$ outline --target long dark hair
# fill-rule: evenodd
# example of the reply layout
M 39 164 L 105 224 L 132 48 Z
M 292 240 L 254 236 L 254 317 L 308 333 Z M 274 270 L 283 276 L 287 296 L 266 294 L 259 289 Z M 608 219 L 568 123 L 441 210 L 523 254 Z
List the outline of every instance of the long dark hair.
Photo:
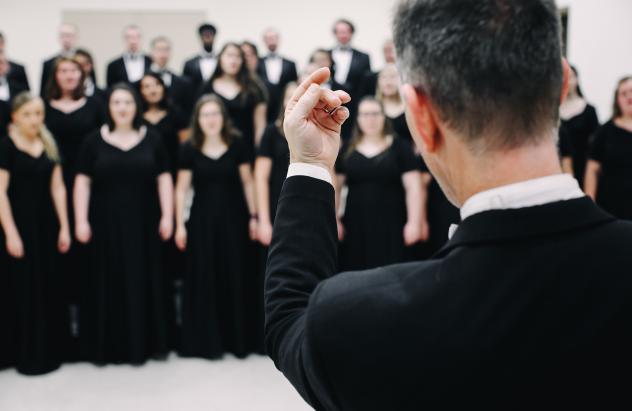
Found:
M 239 132 L 233 127 L 226 108 L 220 97 L 214 94 L 206 94 L 198 99 L 193 112 L 190 128 L 191 132 L 189 138 L 194 148 L 201 150 L 205 141 L 205 135 L 199 124 L 199 115 L 202 107 L 208 103 L 215 103 L 219 107 L 223 121 L 220 133 L 221 139 L 228 147 L 234 139 L 240 136 Z
M 381 101 L 371 96 L 363 97 L 358 104 L 358 109 L 365 102 L 373 102 L 377 104 L 380 108 L 380 110 L 384 118 L 384 124 L 383 128 L 381 132 L 382 136 L 385 137 L 392 134 L 392 127 L 390 121 L 385 114 L 384 107 Z M 363 132 L 360 128 L 358 118 L 356 118 L 351 138 L 347 149 L 345 152 L 345 157 L 350 156 L 357 146 L 362 140 L 364 136 Z
M 617 86 L 615 90 L 614 97 L 613 110 L 613 114 L 612 119 L 616 119 L 622 116 L 623 112 L 621 107 L 618 102 L 618 97 L 619 91 L 622 85 L 626 82 L 630 80 L 632 80 L 632 75 L 629 75 L 624 77 L 618 81 Z
M 167 95 L 167 88 L 161 76 L 156 73 L 152 72 L 146 72 L 141 79 L 137 84 L 138 88 L 138 93 L 141 99 L 141 105 L 143 113 L 147 111 L 149 107 L 149 105 L 142 93 L 142 83 L 145 78 L 149 77 L 155 79 L 163 90 L 163 94 L 162 98 L 158 103 L 158 108 L 165 110 L 170 110 L 171 106 L 169 98 Z
M 46 97 L 47 101 L 60 99 L 62 95 L 62 91 L 57 79 L 57 72 L 61 64 L 68 62 L 75 65 L 80 72 L 81 77 L 77 86 L 72 93 L 72 100 L 78 100 L 85 96 L 85 80 L 86 76 L 80 63 L 73 57 L 63 57 L 63 56 L 56 59 L 53 64 L 53 68 L 46 85 Z
M 570 68 L 574 73 L 577 80 L 577 85 L 576 89 L 578 96 L 584 98 L 584 96 L 583 92 L 579 83 L 579 74 L 577 69 L 575 66 L 571 65 Z
M 246 100 L 250 96 L 264 100 L 266 99 L 266 95 L 260 84 L 250 72 L 247 67 L 244 54 L 239 44 L 234 42 L 228 42 L 222 48 L 218 56 L 218 63 L 214 72 L 209 80 L 210 84 L 212 84 L 214 80 L 222 76 L 224 72 L 221 66 L 221 60 L 222 56 L 230 46 L 237 49 L 242 61 L 241 66 L 236 76 L 236 80 L 242 89 L 242 100 Z
M 136 106 L 136 110 L 132 124 L 133 129 L 139 130 L 143 124 L 143 117 L 142 104 L 139 95 L 133 87 L 126 83 L 121 82 L 116 84 L 108 91 L 106 100 L 107 104 L 106 111 L 106 123 L 111 131 L 115 129 L 115 125 L 110 109 L 110 101 L 112 96 L 115 91 L 119 90 L 123 90 L 128 92 L 132 96 Z

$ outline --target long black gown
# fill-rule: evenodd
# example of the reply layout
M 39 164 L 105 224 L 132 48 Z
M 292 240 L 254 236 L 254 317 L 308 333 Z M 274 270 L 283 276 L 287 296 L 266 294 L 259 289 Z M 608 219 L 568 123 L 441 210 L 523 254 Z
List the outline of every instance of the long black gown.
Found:
M 104 123 L 104 110 L 101 101 L 95 97 L 87 97 L 84 105 L 74 111 L 66 113 L 51 106 L 48 101 L 45 105 L 46 115 L 45 119 L 46 125 L 53 135 L 58 145 L 63 165 L 63 173 L 67 196 L 67 203 L 71 233 L 74 233 L 74 204 L 72 200 L 76 167 L 80 148 L 85 138 L 99 128 Z M 65 277 L 64 282 L 64 288 L 66 295 L 67 303 L 71 308 L 73 329 L 68 341 L 66 357 L 67 360 L 77 360 L 78 353 L 77 334 L 77 309 L 80 291 L 79 286 L 83 274 L 82 270 L 85 265 L 85 251 L 84 246 L 74 241 L 69 252 L 61 257 L 62 271 Z
M 36 158 L 18 149 L 9 137 L 0 140 L 0 168 L 7 170 L 10 175 L 8 194 L 14 220 L 23 243 L 25 256 L 21 259 L 14 259 L 7 254 L 4 235 L 0 234 L 1 248 L 0 253 L 3 264 L 0 268 L 3 286 L 6 281 L 11 287 L 10 301 L 12 306 L 2 332 L 2 343 L 9 352 L 3 352 L 6 366 L 7 357 L 20 373 L 34 375 L 46 373 L 58 368 L 61 363 L 64 338 L 68 325 L 67 318 L 64 314 L 64 300 L 62 292 L 62 282 L 58 262 L 57 242 L 59 227 L 50 189 L 52 173 L 55 165 L 44 152 Z
M 345 176 L 348 192 L 344 216 L 342 220 L 345 230 L 345 237 L 340 245 L 340 270 L 360 270 L 405 261 L 405 251 L 403 231 L 407 218 L 406 197 L 402 179 L 404 173 L 417 169 L 417 161 L 409 144 L 400 138 L 394 138 L 390 147 L 370 158 L 355 150 L 348 154 L 344 148 L 336 165 L 336 172 Z
M 596 110 L 594 106 L 587 104 L 584 110 L 579 114 L 569 119 L 561 121 L 561 124 L 565 129 L 568 134 L 568 140 L 570 144 L 570 151 L 572 158 L 574 176 L 583 188 L 585 170 L 588 157 L 590 139 L 599 126 L 599 122 Z
M 240 165 L 250 163 L 246 142 L 236 138 L 224 154 L 215 160 L 209 157 L 186 142 L 182 147 L 179 168 L 192 171 L 192 182 L 195 193 L 187 226 L 188 234 L 183 290 L 182 336 L 181 355 L 214 359 L 226 352 L 242 357 L 258 349 L 253 314 L 257 307 L 251 296 L 257 274 L 252 272 L 255 261 L 253 244 L 248 237 L 248 226 L 249 214 L 238 169 Z
M 162 251 L 163 261 L 163 273 L 168 294 L 172 296 L 173 303 L 168 305 L 166 314 L 168 318 L 169 338 L 169 346 L 175 348 L 178 344 L 178 336 L 180 333 L 177 329 L 177 322 L 178 315 L 176 312 L 177 301 L 181 299 L 181 286 L 183 259 L 183 254 L 177 248 L 174 241 L 169 240 L 163 243 Z M 146 120 L 143 122 L 151 129 L 152 129 L 160 136 L 167 153 L 171 173 L 175 184 L 177 172 L 180 141 L 179 132 L 187 127 L 187 121 L 181 110 L 175 106 L 171 106 L 164 117 L 154 124 Z
M 106 142 L 98 130 L 84 141 L 77 166 L 78 173 L 91 177 L 91 192 L 89 208 L 89 220 L 92 230 L 92 237 L 89 247 L 89 266 L 84 274 L 85 280 L 82 293 L 83 301 L 80 318 L 82 349 L 87 359 L 98 364 L 113 363 L 141 364 L 151 357 L 159 358 L 167 353 L 168 347 L 166 307 L 170 303 L 165 288 L 161 265 L 162 261 L 159 227 L 161 212 L 157 187 L 157 176 L 169 171 L 167 155 L 159 136 L 149 129 L 144 138 L 135 146 L 125 151 Z
M 233 126 L 242 133 L 242 137 L 247 146 L 249 156 L 251 163 L 254 159 L 255 151 L 255 145 L 254 141 L 255 135 L 254 112 L 257 105 L 266 102 L 265 91 L 257 87 L 258 93 L 247 93 L 243 90 L 232 99 L 228 99 L 220 94 L 215 92 L 211 80 L 204 84 L 200 90 L 199 95 L 210 94 L 215 94 L 222 100 L 225 105 Z
M 613 121 L 609 121 L 597 130 L 590 152 L 590 158 L 601 163 L 601 173 L 599 177 L 596 201 L 598 205 L 618 218 L 632 220 L 632 132 L 617 126 Z

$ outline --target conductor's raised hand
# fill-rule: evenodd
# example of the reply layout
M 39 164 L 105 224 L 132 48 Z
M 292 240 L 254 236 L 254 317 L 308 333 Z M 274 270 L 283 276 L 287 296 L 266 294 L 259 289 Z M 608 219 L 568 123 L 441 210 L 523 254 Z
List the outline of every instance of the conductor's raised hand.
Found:
M 340 148 L 340 137 L 341 125 L 350 116 L 347 108 L 341 106 L 351 100 L 349 94 L 343 91 L 333 91 L 319 87 L 329 79 L 330 73 L 328 68 L 321 68 L 310 75 L 296 90 L 286 107 L 285 114 L 284 129 L 290 151 L 290 163 L 298 162 L 307 163 L 323 167 L 333 174 L 334 164 Z

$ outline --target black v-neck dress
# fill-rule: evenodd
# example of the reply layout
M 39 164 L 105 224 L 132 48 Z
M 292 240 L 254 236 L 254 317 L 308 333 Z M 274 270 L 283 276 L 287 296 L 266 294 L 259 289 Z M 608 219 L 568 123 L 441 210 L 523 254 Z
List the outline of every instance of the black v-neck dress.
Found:
M 179 169 L 192 171 L 192 184 L 195 192 L 187 227 L 188 237 L 183 286 L 181 355 L 208 358 L 216 358 L 227 352 L 242 357 L 258 349 L 257 333 L 255 313 L 258 308 L 252 292 L 256 286 L 256 261 L 253 242 L 249 241 L 248 232 L 249 215 L 238 167 L 251 161 L 244 140 L 235 139 L 224 154 L 213 160 L 187 142 L 182 146 Z
M 345 176 L 348 189 L 345 211 L 342 220 L 345 230 L 345 236 L 341 244 L 339 262 L 341 271 L 365 269 L 405 261 L 405 249 L 403 237 L 403 230 L 407 220 L 406 194 L 402 181 L 402 174 L 418 169 L 417 161 L 409 144 L 401 138 L 394 138 L 391 146 L 379 154 L 368 158 L 356 150 L 348 154 L 343 150 L 336 165 L 336 172 Z
M 13 217 L 24 247 L 24 257 L 20 259 L 11 258 L 7 253 L 4 232 L 0 229 L 0 293 L 3 301 L 0 301 L 0 326 L 2 330 L 0 341 L 0 366 L 14 365 L 20 373 L 32 375 L 47 373 L 59 367 L 62 360 L 65 339 L 69 325 L 64 311 L 63 284 L 58 262 L 59 256 L 57 249 L 59 226 L 51 194 L 51 179 L 55 164 L 44 152 L 36 158 L 18 149 L 9 137 L 0 140 L 0 168 L 9 172 L 10 180 L 7 194 L 11 205 Z
M 83 145 L 77 166 L 78 173 L 91 177 L 91 192 L 89 210 L 92 237 L 89 247 L 89 264 L 85 272 L 82 292 L 81 329 L 82 348 L 86 359 L 96 363 L 125 363 L 140 364 L 148 359 L 164 356 L 168 350 L 168 319 L 165 313 L 170 300 L 166 291 L 162 271 L 161 241 L 159 237 L 159 224 L 161 213 L 156 179 L 160 174 L 169 172 L 167 155 L 159 136 L 149 129 L 144 138 L 135 146 L 125 151 L 106 142 L 99 131 L 89 136 Z

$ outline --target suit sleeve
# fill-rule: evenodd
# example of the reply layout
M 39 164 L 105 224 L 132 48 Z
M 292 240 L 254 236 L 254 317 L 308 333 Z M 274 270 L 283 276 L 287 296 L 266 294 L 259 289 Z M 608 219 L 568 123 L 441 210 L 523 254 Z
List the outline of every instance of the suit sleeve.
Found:
M 108 89 L 115 83 L 116 79 L 115 69 L 116 69 L 114 62 L 110 62 L 107 67 L 106 78 L 106 84 Z
M 336 273 L 337 243 L 334 198 L 334 190 L 330 183 L 304 176 L 296 176 L 286 179 L 280 196 L 267 265 L 265 288 L 265 340 L 267 352 L 280 370 L 308 403 L 317 409 L 335 409 L 327 386 L 315 348 L 310 344 L 314 341 L 310 336 L 310 298 L 316 294 L 318 284 Z

